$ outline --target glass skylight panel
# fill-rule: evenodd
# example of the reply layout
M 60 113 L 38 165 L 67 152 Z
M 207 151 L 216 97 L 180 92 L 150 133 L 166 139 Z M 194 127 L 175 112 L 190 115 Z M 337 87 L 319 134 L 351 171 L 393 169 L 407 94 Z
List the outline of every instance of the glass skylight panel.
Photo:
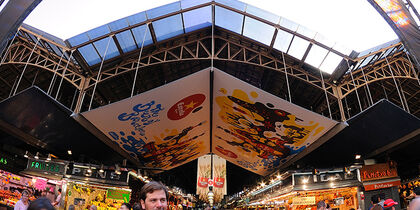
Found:
M 235 0 L 216 0 L 217 3 L 220 3 L 227 6 L 241 11 L 245 11 L 245 10 L 247 6 L 245 3 Z
M 245 21 L 243 35 L 262 43 L 269 46 L 271 43 L 274 34 L 275 28 L 269 25 L 249 17 L 245 17 Z
M 142 46 L 143 38 L 145 37 L 144 43 L 143 46 L 146 46 L 153 43 L 153 41 L 150 32 L 149 27 L 148 29 L 147 25 L 141 25 L 141 26 L 131 29 L 132 32 L 134 36 L 137 43 L 138 47 L 141 47 Z M 144 36 L 144 34 L 146 31 L 146 36 Z
M 346 55 L 350 55 L 352 51 L 351 49 L 347 48 L 342 45 L 338 43 L 336 43 L 333 48 L 333 49 L 338 51 Z
M 210 2 L 212 1 L 210 0 L 182 0 L 180 1 L 181 3 L 181 8 L 184 9 L 192 7 L 203 4 Z
M 296 31 L 299 26 L 300 25 L 286 18 L 282 17 L 281 17 L 279 25 L 288 29 L 289 29 L 294 32 L 295 31 Z
M 369 56 L 364 59 L 363 60 L 363 61 L 359 67 L 363 67 L 369 63 L 370 61 L 375 55 L 371 55 Z
M 316 45 L 312 45 L 307 57 L 306 56 L 305 62 L 313 66 L 314 67 L 319 68 L 320 66 L 320 65 L 327 54 L 328 52 L 328 50 Z
M 293 35 L 289 33 L 282 30 L 278 30 L 276 39 L 273 47 L 278 50 L 282 51 L 283 52 L 287 52 L 287 50 L 293 37 Z
M 78 50 L 88 64 L 90 66 L 94 65 L 102 61 L 101 60 L 101 59 L 94 48 L 91 44 L 84 46 L 80 48 L 78 48 Z
M 223 28 L 227 29 L 236 33 L 241 34 L 242 30 L 242 25 L 244 16 L 240 14 L 224 8 L 216 6 L 215 9 L 215 25 L 219 26 Z
M 278 24 L 280 19 L 280 16 L 274 14 L 267 11 L 261 9 L 248 4 L 246 8 L 246 13 L 250 14 L 255 16 L 269 21 L 273 23 Z
M 127 21 L 124 17 L 124 19 L 120 19 L 112 22 L 108 24 L 109 28 L 113 31 L 115 31 L 125 28 L 129 26 Z
M 141 12 L 130 16 L 126 18 L 128 22 L 131 26 L 145 21 L 147 20 L 146 14 L 145 12 Z
M 56 55 L 61 56 L 62 54 L 62 50 L 57 47 L 56 45 L 50 44 L 51 47 L 55 54 L 58 54 Z M 66 53 L 64 57 L 66 57 L 67 59 Z
M 184 26 L 185 28 L 186 33 L 202 28 L 209 26 L 211 26 L 212 19 L 211 6 L 205 6 L 207 7 L 200 8 L 186 12 L 183 13 Z
M 303 56 L 306 51 L 309 44 L 309 42 L 299 37 L 295 36 L 293 40 L 289 50 L 288 53 L 289 54 L 298 59 L 302 59 Z
M 91 40 L 104 35 L 110 33 L 110 31 L 108 25 L 103 25 L 101 26 L 96 28 L 88 31 L 86 32 Z
M 181 13 L 176 15 L 156 21 L 152 22 L 153 26 L 156 36 L 157 41 L 165 40 L 166 39 L 177 36 L 178 35 L 183 34 L 183 26 L 181 17 Z
M 316 33 L 314 40 L 323 44 L 327 46 L 328 47 L 333 47 L 335 43 L 334 41 L 328 39 L 321 34 L 320 33 Z
M 72 47 L 75 46 L 79 45 L 88 41 L 89 41 L 89 38 L 86 33 L 82 33 L 82 34 L 77 35 L 68 39 L 67 41 L 69 42 Z
M 180 11 L 181 8 L 180 3 L 179 1 L 172 3 L 155 8 L 146 11 L 147 17 L 149 19 L 153 19 L 164 15 L 178 11 Z
M 315 37 L 316 33 L 316 32 L 312 30 L 305 27 L 306 26 L 299 25 L 299 26 L 296 32 L 305 36 L 306 37 L 310 38 L 311 39 Z
M 102 39 L 93 43 L 93 44 L 96 48 L 100 56 L 101 56 L 102 58 L 105 53 L 106 50 L 106 53 L 105 60 L 112 58 L 119 55 L 119 53 L 118 48 L 117 48 L 115 43 L 111 37 L 108 37 L 108 38 Z M 106 49 L 108 42 L 109 38 L 110 39 L 110 40 L 107 52 Z
M 322 64 L 320 68 L 323 71 L 330 74 L 334 71 L 342 60 L 343 58 L 336 54 L 332 52 L 330 52 L 327 56 L 326 58 Z
M 137 49 L 137 47 L 135 43 L 132 35 L 130 30 L 126 31 L 124 31 L 120 33 L 116 34 L 116 37 L 118 41 L 119 45 L 120 45 L 123 52 L 126 53 L 133 50 Z

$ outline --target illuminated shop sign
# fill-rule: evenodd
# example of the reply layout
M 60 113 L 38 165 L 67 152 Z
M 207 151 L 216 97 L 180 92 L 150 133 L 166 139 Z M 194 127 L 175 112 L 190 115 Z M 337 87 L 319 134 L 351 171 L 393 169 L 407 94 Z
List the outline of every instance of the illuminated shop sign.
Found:
M 293 174 L 294 178 L 295 185 L 299 185 L 318 184 L 332 182 L 336 183 L 346 181 L 358 181 L 357 176 L 357 171 L 353 171 L 349 173 L 345 172 L 324 172 L 317 174 Z
M 75 164 L 71 170 L 70 169 L 66 171 L 66 177 L 72 179 L 76 179 L 95 182 L 104 183 L 116 184 L 127 185 L 128 181 L 128 172 L 126 171 L 121 171 L 120 174 L 117 173 L 113 170 L 104 170 L 104 172 L 99 172 L 99 168 L 90 168 L 91 171 L 89 173 L 89 168 L 85 166 L 79 166 Z
M 60 174 L 60 175 L 64 174 L 65 168 L 65 164 L 48 161 L 32 159 L 28 159 L 28 163 L 27 168 L 28 171 L 43 172 L 45 172 L 55 174 Z
M 381 179 L 393 178 L 398 176 L 397 170 L 394 168 L 390 168 L 388 164 L 386 163 L 382 163 L 384 164 L 367 165 L 363 166 L 361 170 L 360 169 L 361 180 L 364 181 L 378 180 Z

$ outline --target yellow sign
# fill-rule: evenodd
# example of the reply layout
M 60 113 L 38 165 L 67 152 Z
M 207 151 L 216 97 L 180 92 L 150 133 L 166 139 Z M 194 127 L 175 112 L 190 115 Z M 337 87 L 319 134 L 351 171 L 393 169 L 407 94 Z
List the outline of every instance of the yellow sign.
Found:
M 293 205 L 315 205 L 316 201 L 315 203 L 315 198 L 314 196 L 312 197 L 297 197 L 293 198 Z

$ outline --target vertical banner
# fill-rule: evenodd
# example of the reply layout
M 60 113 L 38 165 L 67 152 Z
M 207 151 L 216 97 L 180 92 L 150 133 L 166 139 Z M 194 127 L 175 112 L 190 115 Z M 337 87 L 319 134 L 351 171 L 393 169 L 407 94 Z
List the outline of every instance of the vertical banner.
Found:
M 213 183 L 214 201 L 216 202 L 220 202 L 223 198 L 223 196 L 227 194 L 227 190 L 226 169 L 226 160 L 216 155 L 213 155 Z
M 207 195 L 209 191 L 209 181 L 211 178 L 211 155 L 205 155 L 203 156 L 198 158 L 197 177 L 197 187 L 196 194 L 199 195 L 199 199 L 204 201 L 208 201 Z
M 198 158 L 197 187 L 196 194 L 199 194 L 199 199 L 208 202 L 209 186 L 213 186 L 214 202 L 220 202 L 227 193 L 226 167 L 226 160 L 216 155 L 213 155 L 213 171 L 211 169 L 211 165 L 212 159 L 211 155 L 206 155 Z M 213 173 L 213 180 L 211 175 L 212 171 Z

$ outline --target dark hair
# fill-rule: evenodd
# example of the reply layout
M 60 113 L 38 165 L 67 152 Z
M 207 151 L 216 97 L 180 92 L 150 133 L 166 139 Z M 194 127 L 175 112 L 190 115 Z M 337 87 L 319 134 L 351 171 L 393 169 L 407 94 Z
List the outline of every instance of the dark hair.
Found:
M 52 205 L 49 199 L 45 197 L 41 197 L 35 200 L 36 201 L 31 202 L 27 210 L 38 210 L 42 209 L 49 210 L 55 210 L 55 209 Z
M 324 207 L 325 209 L 327 205 L 326 205 L 325 201 L 319 201 L 317 204 L 317 209 L 320 209 Z
M 133 210 L 142 210 L 142 208 L 140 204 L 141 203 L 134 203 L 133 208 Z
M 147 193 L 152 193 L 155 191 L 159 190 L 163 190 L 165 193 L 167 200 L 169 196 L 168 194 L 168 190 L 165 185 L 164 185 L 160 182 L 155 181 L 151 181 L 147 183 L 141 188 L 140 195 L 140 199 L 145 201 L 146 199 Z
M 72 203 L 70 206 L 69 204 L 68 210 L 75 210 L 75 207 Z
M 63 191 L 61 189 L 57 189 L 59 190 L 57 191 L 61 193 Z
M 415 187 L 413 190 L 414 193 L 418 196 L 420 196 L 420 187 Z
M 23 190 L 22 193 L 22 197 L 25 193 L 27 196 L 30 196 L 30 192 L 27 190 Z
M 122 204 L 120 205 L 123 206 L 125 205 L 128 209 L 131 209 L 131 205 L 128 203 L 124 203 Z
M 371 198 L 372 203 L 375 204 L 379 203 L 380 201 L 379 195 L 373 195 Z

